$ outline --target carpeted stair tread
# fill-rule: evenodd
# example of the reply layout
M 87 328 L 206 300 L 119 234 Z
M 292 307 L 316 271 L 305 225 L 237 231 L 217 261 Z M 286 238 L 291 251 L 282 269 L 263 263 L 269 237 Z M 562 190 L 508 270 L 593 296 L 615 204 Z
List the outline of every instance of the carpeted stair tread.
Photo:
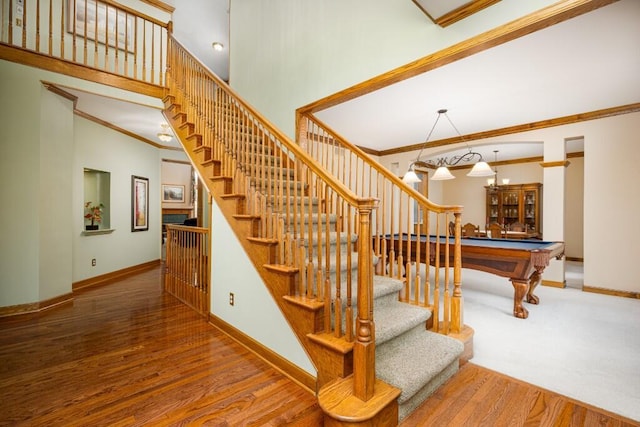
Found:
M 394 303 L 388 303 L 381 305 L 377 305 L 377 299 L 374 310 L 375 316 L 375 335 L 376 345 L 379 346 L 396 337 L 421 325 L 424 330 L 426 327 L 426 322 L 431 316 L 431 312 L 427 309 L 400 302 L 396 300 Z
M 402 392 L 398 400 L 399 405 L 407 401 L 450 365 L 458 360 L 463 351 L 463 346 L 462 342 L 444 335 L 424 330 L 423 326 L 419 326 L 396 338 L 376 347 L 376 374 L 380 379 L 401 389 Z
M 391 297 L 397 300 L 399 291 L 403 286 L 403 282 L 397 279 L 375 275 L 373 277 L 373 297 L 375 304 L 382 299 Z M 353 279 L 352 299 L 352 303 L 354 310 L 354 314 L 357 307 L 357 286 L 355 286 L 355 275 Z M 357 253 L 354 253 L 355 257 L 352 262 L 356 265 L 351 267 L 353 267 L 354 272 L 357 272 Z M 346 306 L 346 298 L 343 297 L 347 294 L 346 293 L 343 289 L 342 294 L 343 296 L 342 303 L 343 310 Z M 335 298 L 335 287 L 332 282 L 332 298 Z
M 321 241 L 322 246 L 324 247 L 328 239 L 330 246 L 334 246 L 338 244 L 345 245 L 349 242 L 351 242 L 351 247 L 355 249 L 355 243 L 357 240 L 357 234 L 353 234 L 349 235 L 345 233 L 340 233 L 333 232 L 325 234 L 320 235 Z M 300 245 L 304 247 L 308 247 L 311 242 L 311 246 L 317 247 L 318 241 L 318 233 L 312 234 L 310 240 L 308 234 L 304 235 L 299 239 Z
M 398 298 L 398 292 L 403 288 L 403 283 L 401 280 L 379 275 L 373 275 L 373 285 L 374 299 L 377 299 L 387 295 L 395 293 L 396 300 Z

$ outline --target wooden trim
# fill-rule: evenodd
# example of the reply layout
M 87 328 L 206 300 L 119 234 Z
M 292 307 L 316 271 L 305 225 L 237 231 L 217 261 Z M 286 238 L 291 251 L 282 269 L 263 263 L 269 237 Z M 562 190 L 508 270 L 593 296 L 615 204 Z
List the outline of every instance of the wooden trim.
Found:
M 72 290 L 75 292 L 87 289 L 93 287 L 108 284 L 121 279 L 155 268 L 161 264 L 161 259 L 155 260 L 111 272 L 76 282 L 72 283 Z
M 497 46 L 559 23 L 615 2 L 617 0 L 564 0 L 533 13 L 429 55 L 341 91 L 306 105 L 297 110 L 299 114 L 309 114 L 320 111 L 385 87 L 424 73 Z
M 70 85 L 53 82 L 45 80 L 41 80 L 42 84 L 47 86 L 48 89 L 55 93 L 73 100 L 78 98 L 76 96 L 66 91 L 71 90 L 101 97 L 117 101 L 123 101 L 124 98 L 110 94 L 100 93 L 94 90 L 90 90 L 76 87 Z M 142 102 L 125 99 L 126 102 L 134 105 L 157 110 L 159 112 L 163 112 L 163 106 L 154 105 L 149 102 Z
M 492 5 L 500 1 L 501 0 L 475 0 L 468 4 L 460 7 L 434 20 L 435 23 L 444 28 L 450 25 L 476 13 L 483 9 Z
M 143 82 L 135 79 L 117 75 L 91 68 L 87 66 L 56 58 L 43 54 L 27 51 L 20 48 L 0 43 L 0 58 L 8 61 L 46 70 L 84 80 L 86 80 L 149 96 L 162 100 L 164 88 L 159 85 Z
M 570 162 L 566 160 L 562 161 L 544 162 L 539 163 L 543 168 L 552 167 L 557 167 L 559 166 L 564 167 L 568 167 L 570 164 Z
M 140 0 L 141 2 L 146 3 L 155 7 L 161 10 L 170 14 L 171 14 L 175 11 L 174 7 L 168 4 L 158 0 Z
M 112 124 L 76 108 L 77 102 L 77 97 L 66 91 L 61 87 L 50 82 L 42 81 L 42 84 L 50 91 L 60 96 L 73 101 L 74 105 L 74 114 L 101 125 L 155 147 L 161 149 L 179 151 L 183 151 L 182 147 L 173 147 L 160 144 Z
M 0 307 L 0 318 L 14 316 L 39 313 L 57 306 L 63 304 L 73 301 L 73 293 L 68 293 L 42 301 L 11 306 Z
M 188 161 L 186 161 L 171 159 L 164 158 L 163 157 L 162 162 L 173 163 L 188 165 L 190 165 L 192 164 Z
M 579 257 L 571 257 L 565 256 L 565 260 L 568 261 L 584 262 L 584 259 Z
M 162 145 L 136 134 L 112 124 L 80 110 L 74 108 L 74 114 L 113 130 L 140 141 L 150 145 L 156 148 L 162 149 L 179 151 L 183 151 L 183 149 L 179 147 L 173 147 Z
M 548 280 L 542 280 L 541 283 L 541 285 L 549 287 L 560 288 L 565 288 L 566 286 L 566 282 L 564 281 L 561 282 Z
M 72 101 L 75 110 L 77 105 L 78 97 L 62 89 L 56 85 L 52 83 L 45 81 L 40 82 L 50 91 L 55 94 L 68 100 Z
M 619 290 L 607 289 L 583 285 L 582 290 L 585 292 L 595 293 L 600 294 L 627 298 L 640 299 L 640 292 L 625 291 Z
M 469 134 L 461 136 L 463 139 L 469 141 L 489 138 L 553 127 L 578 123 L 584 121 L 594 120 L 618 115 L 634 113 L 640 111 L 640 103 L 632 104 L 587 112 L 557 118 L 497 129 Z M 381 156 L 419 150 L 425 145 L 424 141 L 416 144 L 379 151 L 377 155 Z M 461 143 L 461 137 L 455 137 L 429 141 L 428 143 L 430 148 L 444 146 Z
M 209 315 L 209 323 L 252 352 L 279 371 L 297 383 L 315 396 L 317 379 L 296 365 L 281 356 L 254 339 L 218 317 L 211 313 Z

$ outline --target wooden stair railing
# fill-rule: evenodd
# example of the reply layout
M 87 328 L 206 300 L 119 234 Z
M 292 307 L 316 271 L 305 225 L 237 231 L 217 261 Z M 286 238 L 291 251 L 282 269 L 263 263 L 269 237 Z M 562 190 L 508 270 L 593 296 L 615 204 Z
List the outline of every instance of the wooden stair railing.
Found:
M 5 1 L 1 13 L 9 19 L 0 21 L 0 54 L 1 58 L 154 96 L 164 89 L 165 114 L 202 177 L 317 369 L 317 384 L 306 384 L 311 388 L 332 384 L 343 398 L 346 390 L 370 414 L 358 419 L 387 424 L 397 411 L 398 390 L 375 378 L 376 344 L 372 286 L 375 262 L 378 274 L 402 277 L 406 268 L 406 288 L 401 298 L 432 307 L 437 313 L 439 305 L 419 295 L 429 295 L 429 282 L 422 291 L 418 280 L 411 280 L 410 260 L 412 247 L 400 248 L 398 255 L 385 249 L 383 235 L 410 232 L 413 206 L 429 225 L 429 215 L 435 214 L 434 226 L 425 228 L 441 236 L 440 226 L 455 216 L 455 244 L 445 243 L 445 253 L 453 246 L 454 293 L 449 295 L 449 256 L 445 256 L 444 300 L 452 299 L 455 304 L 445 304 L 445 313 L 454 307 L 453 321 L 436 322 L 435 328 L 446 331 L 460 323 L 456 307 L 460 307 L 459 261 L 460 207 L 447 208 L 435 206 L 384 170 L 373 166 L 365 156 L 349 156 L 349 163 L 325 152 L 308 152 L 282 134 L 172 38 L 170 23 L 163 23 L 108 0 L 23 0 L 21 10 L 15 0 Z M 174 228 L 168 250 L 173 263 L 166 281 L 166 289 L 208 315 L 207 276 L 208 248 L 199 248 L 197 257 L 180 245 L 188 241 L 179 235 L 203 235 L 199 231 Z M 99 33 L 100 7 L 118 23 L 112 33 Z M 69 3 L 75 9 L 71 16 L 81 21 L 69 29 L 65 25 Z M 435 252 L 435 284 L 439 283 L 440 256 Z M 339 148 L 326 144 L 322 150 Z M 342 141 L 340 150 L 350 145 Z M 336 384 L 338 378 L 349 379 Z M 183 250 L 182 257 L 173 256 Z
M 164 243 L 166 252 L 165 263 L 164 286 L 166 291 L 170 293 L 202 315 L 208 317 L 210 304 L 210 263 L 209 232 L 207 228 L 178 225 L 167 225 L 167 235 Z
M 382 265 L 388 265 L 388 269 L 378 269 L 376 273 L 405 279 L 405 289 L 400 300 L 413 304 L 432 308 L 434 321 L 431 326 L 432 331 L 455 336 L 467 341 L 472 332 L 463 322 L 461 278 L 460 238 L 462 206 L 441 206 L 433 203 L 372 159 L 360 149 L 347 141 L 311 114 L 301 110 L 297 114 L 297 140 L 302 147 L 339 181 L 343 182 L 357 195 L 375 198 L 380 201 L 380 206 L 373 218 L 372 231 L 375 254 L 383 259 Z M 398 245 L 399 253 L 388 247 L 384 236 L 415 232 L 440 237 L 446 244 L 422 247 L 416 244 Z M 424 265 L 425 273 L 415 274 L 420 271 L 410 260 L 417 259 L 431 259 L 434 266 Z M 448 225 L 451 221 L 456 225 L 451 233 Z M 424 249 L 435 253 L 420 254 Z M 449 245 L 450 237 L 454 237 L 454 243 Z M 440 275 L 444 266 L 444 278 Z M 450 275 L 451 268 L 453 272 L 452 282 Z M 440 250 L 446 253 L 441 257 Z
M 166 23 L 110 0 L 4 0 L 0 6 L 0 58 L 69 75 L 160 97 L 161 93 L 160 87 L 165 85 L 166 46 L 170 23 Z
M 385 407 L 396 405 L 394 393 L 386 393 L 384 398 L 372 399 L 376 393 L 375 362 L 374 317 L 372 302 L 373 252 L 370 220 L 378 204 L 373 197 L 357 197 L 342 183 L 333 177 L 301 148 L 273 126 L 171 37 L 169 41 L 165 115 L 221 209 L 318 371 L 317 387 L 340 377 L 352 377 L 351 394 L 361 401 Z M 334 355 L 327 355 L 327 340 L 338 349 Z M 345 316 L 336 308 L 346 305 Z M 381 411 L 372 408 L 373 417 Z M 347 274 L 341 273 L 347 265 Z

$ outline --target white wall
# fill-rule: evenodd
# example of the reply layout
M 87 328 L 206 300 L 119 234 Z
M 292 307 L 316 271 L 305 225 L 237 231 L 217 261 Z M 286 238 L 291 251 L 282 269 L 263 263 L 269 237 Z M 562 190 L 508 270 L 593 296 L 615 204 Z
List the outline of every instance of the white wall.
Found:
M 69 281 L 72 276 L 72 242 L 71 231 L 74 223 L 68 209 L 72 206 L 72 192 L 67 190 L 72 187 L 73 174 L 74 130 L 73 102 L 56 95 L 40 85 L 40 151 L 39 165 L 40 179 L 38 191 L 39 207 L 39 252 L 40 256 L 39 281 L 39 301 L 46 300 L 69 292 Z M 83 206 L 79 208 L 80 213 L 84 214 Z
M 158 149 L 74 115 L 71 101 L 60 97 L 45 89 L 40 81 L 47 81 L 118 97 L 126 96 L 127 92 L 0 60 L 0 88 L 4 102 L 0 103 L 0 175 L 2 182 L 0 189 L 0 236 L 0 306 L 12 306 L 42 301 L 72 292 L 73 282 L 158 259 L 161 247 L 160 216 L 160 161 Z M 87 237 L 81 235 L 84 227 L 83 214 L 83 167 L 111 172 L 111 227 L 116 230 L 112 234 Z M 131 233 L 131 175 L 148 177 L 150 185 L 150 231 Z M 154 105 L 147 96 L 130 95 L 137 102 Z M 92 258 L 97 258 L 96 268 L 89 265 Z
M 73 282 L 159 259 L 161 247 L 160 172 L 159 149 L 80 117 L 74 117 L 74 136 L 76 147 L 76 158 L 74 162 L 73 233 Z M 82 207 L 84 198 L 82 189 L 84 167 L 109 172 L 111 176 L 111 228 L 115 230 L 112 234 L 84 236 L 81 232 L 83 228 Z M 149 178 L 149 231 L 131 232 L 131 175 Z M 91 263 L 92 258 L 96 258 L 96 266 L 92 268 Z
M 39 301 L 39 261 L 40 255 L 39 240 L 40 216 L 51 206 L 42 206 L 39 194 L 40 176 L 40 124 L 38 120 L 34 122 L 30 117 L 40 117 L 40 85 L 37 81 L 35 71 L 27 67 L 19 67 L 5 61 L 0 61 L 0 91 L 4 100 L 0 104 L 0 195 L 0 255 L 0 306 L 7 306 Z
M 316 371 L 284 317 L 247 256 L 243 248 L 218 207 L 214 202 L 212 206 L 211 235 L 212 246 L 211 255 L 211 313 L 243 332 L 314 376 Z M 229 304 L 229 293 L 234 293 L 235 299 L 234 307 Z
M 640 192 L 637 187 L 640 182 L 640 169 L 636 161 L 640 156 L 640 112 L 604 119 L 597 122 L 606 122 L 600 126 L 593 121 L 585 123 L 585 140 L 584 181 L 585 189 L 584 228 L 585 232 L 584 249 L 584 285 L 586 286 L 640 293 L 640 280 L 634 265 L 640 258 L 640 227 L 633 226 L 640 211 Z
M 294 135 L 294 112 L 297 108 L 481 33 L 553 3 L 556 0 L 504 0 L 464 20 L 463 25 L 454 24 L 446 28 L 437 27 L 412 1 L 384 0 L 334 0 L 312 1 L 286 0 L 230 0 L 230 85 L 272 122 L 290 136 Z
M 566 251 L 567 257 L 580 258 L 584 258 L 584 158 L 569 158 L 569 165 L 566 169 L 565 181 L 566 185 L 565 200 L 565 236 L 567 236 L 566 245 Z

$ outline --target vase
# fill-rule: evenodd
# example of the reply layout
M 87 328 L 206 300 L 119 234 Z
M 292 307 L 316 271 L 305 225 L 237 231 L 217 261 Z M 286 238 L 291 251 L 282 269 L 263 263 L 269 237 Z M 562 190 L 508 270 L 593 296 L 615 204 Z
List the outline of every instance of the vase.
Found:
M 99 226 L 100 225 L 86 225 L 85 228 L 88 231 L 98 230 Z

